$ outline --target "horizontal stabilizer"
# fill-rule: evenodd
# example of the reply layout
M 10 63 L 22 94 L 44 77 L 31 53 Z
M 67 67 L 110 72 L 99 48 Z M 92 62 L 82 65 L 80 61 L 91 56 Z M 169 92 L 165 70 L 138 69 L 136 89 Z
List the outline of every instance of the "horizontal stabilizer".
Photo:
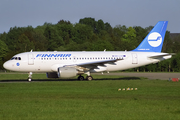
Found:
M 158 56 L 158 54 L 150 56 L 148 56 L 148 58 L 159 59 L 157 58 L 162 58 L 162 57 L 175 55 L 175 53 L 166 53 L 162 54 L 163 53 L 159 54 Z

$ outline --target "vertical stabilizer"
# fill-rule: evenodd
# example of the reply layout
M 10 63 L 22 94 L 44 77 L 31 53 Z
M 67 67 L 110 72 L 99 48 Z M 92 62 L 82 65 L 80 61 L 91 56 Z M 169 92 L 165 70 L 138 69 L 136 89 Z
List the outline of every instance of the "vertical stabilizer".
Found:
M 165 35 L 168 22 L 169 21 L 159 21 L 149 33 L 145 38 L 136 49 L 132 50 L 134 51 L 141 52 L 161 52 L 161 51 L 163 44 Z

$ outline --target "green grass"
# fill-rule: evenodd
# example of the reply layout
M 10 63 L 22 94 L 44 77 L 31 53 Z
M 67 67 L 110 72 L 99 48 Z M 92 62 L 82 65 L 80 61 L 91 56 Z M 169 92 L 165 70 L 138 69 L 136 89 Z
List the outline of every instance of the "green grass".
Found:
M 33 77 L 35 80 L 31 82 L 18 82 L 23 78 L 22 76 L 28 77 L 26 74 L 19 74 L 15 75 L 9 74 L 4 74 L 4 78 L 2 78 L 2 74 L 0 74 L 1 83 L 0 84 L 0 120 L 33 120 L 31 119 L 40 120 L 54 120 L 58 119 L 67 120 L 71 119 L 86 120 L 91 120 L 100 119 L 104 120 L 135 119 L 133 120 L 142 119 L 156 119 L 160 120 L 169 119 L 180 119 L 180 82 L 173 82 L 158 80 L 149 80 L 141 78 L 132 78 L 116 76 L 100 76 L 94 75 L 95 81 L 76 81 L 74 78 L 69 80 L 63 80 L 55 79 L 58 81 L 51 81 L 51 79 L 48 81 L 43 74 L 34 74 Z M 118 91 L 119 88 L 128 88 L 126 87 L 134 88 L 138 88 L 138 90 L 128 91 Z M 9 82 L 5 80 L 11 80 Z

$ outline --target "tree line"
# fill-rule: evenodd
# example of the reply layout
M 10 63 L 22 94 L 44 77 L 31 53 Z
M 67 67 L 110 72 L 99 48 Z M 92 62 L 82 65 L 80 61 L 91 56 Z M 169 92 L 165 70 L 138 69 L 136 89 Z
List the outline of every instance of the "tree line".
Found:
M 101 19 L 96 21 L 94 18 L 84 18 L 80 19 L 78 23 L 73 24 L 69 21 L 61 20 L 54 24 L 48 23 L 44 23 L 44 25 L 33 28 L 32 26 L 24 27 L 12 27 L 7 33 L 5 32 L 0 34 L 0 69 L 4 69 L 2 65 L 5 61 L 9 60 L 12 56 L 18 53 L 30 51 L 32 48 L 34 52 L 35 51 L 102 51 L 105 49 L 108 51 L 117 51 L 132 50 L 136 48 L 151 30 L 154 26 L 148 26 L 150 27 L 143 28 L 139 26 L 129 27 L 124 26 L 126 25 L 117 25 L 113 28 L 108 22 L 104 23 Z M 162 62 L 128 70 L 129 71 L 138 71 L 161 72 L 159 71 L 168 72 L 180 72 L 180 63 L 179 59 L 180 55 L 180 41 L 177 40 L 175 41 L 170 38 L 170 32 L 166 30 L 166 34 L 162 50 L 162 52 L 173 53 L 178 53 L 174 57 L 168 60 Z M 180 39 L 179 35 L 176 39 Z

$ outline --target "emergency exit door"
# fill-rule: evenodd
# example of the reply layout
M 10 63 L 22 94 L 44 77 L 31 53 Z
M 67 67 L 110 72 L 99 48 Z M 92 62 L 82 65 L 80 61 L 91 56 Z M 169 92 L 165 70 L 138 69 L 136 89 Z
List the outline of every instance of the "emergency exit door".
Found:
M 138 57 L 136 53 L 133 53 L 132 56 L 132 64 L 138 64 Z
M 34 65 L 34 59 L 33 54 L 28 54 L 28 65 Z

